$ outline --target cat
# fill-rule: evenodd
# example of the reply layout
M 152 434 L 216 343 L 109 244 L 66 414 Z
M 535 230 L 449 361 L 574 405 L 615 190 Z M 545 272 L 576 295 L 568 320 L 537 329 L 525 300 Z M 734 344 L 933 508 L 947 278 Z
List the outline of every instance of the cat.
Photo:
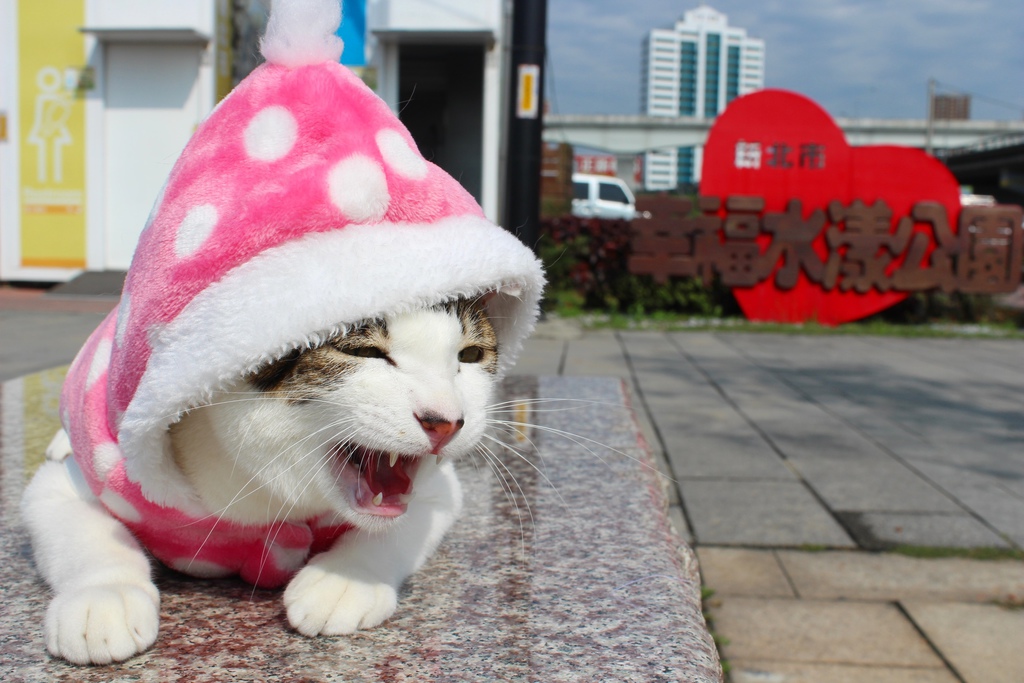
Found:
M 184 413 L 170 428 L 173 459 L 214 521 L 271 528 L 281 522 L 309 520 L 344 531 L 330 547 L 312 556 L 288 583 L 282 598 L 290 625 L 305 636 L 346 634 L 378 625 L 394 613 L 400 584 L 427 560 L 461 511 L 461 490 L 452 464 L 480 447 L 498 374 L 500 348 L 482 298 L 465 299 L 358 323 L 319 344 L 287 354 L 217 392 L 208 403 Z M 36 565 L 54 593 L 44 621 L 48 651 L 76 663 L 104 663 L 123 660 L 149 648 L 157 638 L 159 598 L 146 552 L 123 524 L 111 516 L 76 478 L 67 437 L 59 432 L 44 464 L 26 490 L 21 511 L 32 538 Z M 202 563 L 186 569 L 202 575 Z

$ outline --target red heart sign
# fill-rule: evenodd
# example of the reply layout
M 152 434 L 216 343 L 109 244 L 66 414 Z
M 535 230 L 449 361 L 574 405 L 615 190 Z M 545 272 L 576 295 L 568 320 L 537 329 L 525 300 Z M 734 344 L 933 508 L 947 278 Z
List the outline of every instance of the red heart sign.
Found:
M 803 219 L 822 228 L 810 245 L 824 265 L 839 247 L 850 258 L 851 250 L 862 249 L 864 268 L 881 268 L 875 281 L 887 280 L 913 255 L 916 264 L 927 268 L 927 257 L 935 247 L 934 225 L 908 218 L 914 206 L 928 200 L 944 206 L 951 231 L 955 231 L 960 207 L 958 182 L 942 164 L 918 149 L 891 146 L 850 147 L 840 129 L 824 110 L 807 98 L 785 90 L 764 90 L 735 100 L 713 125 L 705 146 L 700 195 L 720 198 L 724 208 L 728 196 L 762 197 L 765 214 L 786 212 L 792 200 L 799 200 Z M 854 278 L 847 272 L 836 274 L 834 264 L 816 269 L 825 272 L 826 287 L 822 286 L 822 274 L 801 267 L 791 288 L 779 288 L 776 276 L 768 277 L 752 287 L 737 287 L 732 291 L 747 317 L 753 320 L 789 322 L 815 321 L 831 325 L 856 320 L 889 307 L 907 297 L 907 291 L 865 286 L 871 277 Z M 877 229 L 873 248 L 856 235 L 866 220 Z M 763 254 L 769 249 L 772 237 L 764 231 L 757 237 Z M 789 255 L 779 259 L 774 271 L 783 268 Z M 888 230 L 877 226 L 888 219 Z M 905 249 L 909 243 L 925 249 Z

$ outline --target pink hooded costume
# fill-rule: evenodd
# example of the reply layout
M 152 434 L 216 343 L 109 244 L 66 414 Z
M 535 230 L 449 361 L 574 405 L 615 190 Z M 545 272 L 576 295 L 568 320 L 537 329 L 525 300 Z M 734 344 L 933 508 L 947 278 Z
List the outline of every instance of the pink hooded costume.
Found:
M 342 45 L 333 34 L 340 20 L 339 1 L 293 2 L 290 11 L 278 0 L 262 48 L 267 60 L 221 102 L 198 128 L 173 169 L 136 248 L 120 304 L 89 338 L 71 366 L 63 392 L 61 415 L 75 457 L 66 461 L 73 476 L 157 558 L 174 569 L 202 577 L 235 575 L 262 587 L 282 586 L 312 555 L 328 548 L 347 528 L 311 521 L 249 527 L 219 519 L 217 511 L 206 509 L 172 458 L 167 429 L 187 409 L 203 404 L 215 390 L 291 350 L 313 344 L 354 322 L 465 296 L 496 292 L 487 302 L 500 343 L 502 372 L 512 365 L 535 322 L 544 277 L 537 259 L 513 236 L 487 220 L 473 198 L 449 175 L 423 158 L 406 129 L 379 98 L 338 61 Z

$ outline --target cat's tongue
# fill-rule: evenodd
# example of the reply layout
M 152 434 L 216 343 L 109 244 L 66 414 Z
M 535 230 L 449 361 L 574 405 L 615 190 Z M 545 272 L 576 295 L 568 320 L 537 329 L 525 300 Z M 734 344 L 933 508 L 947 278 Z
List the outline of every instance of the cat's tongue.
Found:
M 369 452 L 364 454 L 360 465 L 356 496 L 356 500 L 362 512 L 389 517 L 398 516 L 405 512 L 412 493 L 412 481 L 419 464 L 419 459 L 410 457 L 394 457 L 384 452 Z

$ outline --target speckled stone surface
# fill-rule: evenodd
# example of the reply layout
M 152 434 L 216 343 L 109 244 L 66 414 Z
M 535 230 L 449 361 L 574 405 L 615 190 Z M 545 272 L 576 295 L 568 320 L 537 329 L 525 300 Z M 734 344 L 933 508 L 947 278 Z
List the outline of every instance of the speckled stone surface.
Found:
M 514 378 L 503 387 L 510 412 L 495 416 L 538 426 L 505 437 L 523 458 L 500 446 L 491 447 L 501 464 L 488 466 L 482 458 L 460 466 L 466 501 L 465 512 L 432 560 L 403 587 L 396 615 L 376 629 L 348 637 L 309 639 L 289 629 L 278 592 L 257 590 L 238 581 L 202 581 L 160 570 L 157 583 L 162 592 L 160 636 L 153 649 L 120 665 L 79 669 L 45 653 L 41 629 L 48 593 L 32 567 L 28 540 L 16 517 L 20 493 L 56 427 L 57 397 L 63 372 L 59 369 L 0 384 L 0 601 L 0 679 L 7 681 L 429 681 L 720 681 L 720 666 L 701 612 L 697 566 L 693 554 L 671 530 L 665 512 L 665 496 L 638 431 L 620 380 L 600 378 Z

